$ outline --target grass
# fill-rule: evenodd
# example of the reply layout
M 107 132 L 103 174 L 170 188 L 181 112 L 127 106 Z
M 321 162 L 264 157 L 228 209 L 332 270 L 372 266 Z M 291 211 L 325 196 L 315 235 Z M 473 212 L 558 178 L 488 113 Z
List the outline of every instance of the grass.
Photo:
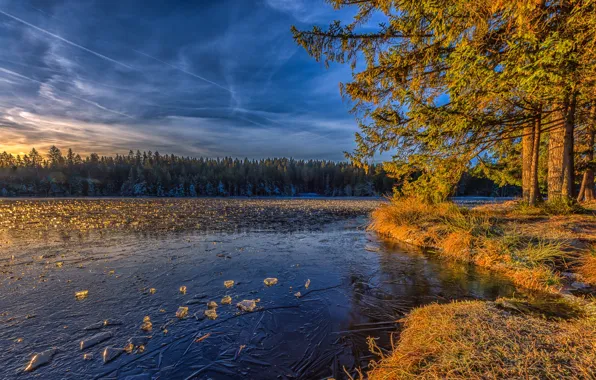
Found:
M 596 371 L 596 324 L 592 318 L 551 321 L 540 316 L 529 314 L 520 314 L 499 308 L 497 303 L 474 301 L 466 301 L 442 305 L 434 304 L 413 310 L 406 319 L 404 329 L 391 355 L 383 357 L 380 361 L 372 363 L 372 370 L 368 373 L 369 379 L 484 379 L 488 378 L 525 379 L 593 378 Z
M 506 223 L 507 218 L 515 217 L 517 210 L 512 213 L 499 209 L 495 211 L 485 207 L 470 209 L 461 208 L 451 203 L 443 203 L 436 205 L 428 205 L 411 198 L 393 200 L 390 204 L 384 205 L 373 212 L 370 228 L 379 233 L 414 245 L 435 248 L 440 255 L 454 259 L 473 263 L 503 273 L 519 286 L 535 290 L 556 292 L 560 283 L 557 267 L 566 263 L 568 242 L 565 238 L 555 239 L 526 235 L 519 232 L 515 224 L 510 222 Z
M 589 284 L 596 285 L 596 245 L 594 245 L 586 255 L 582 257 L 580 265 L 578 271 L 584 281 Z
M 416 199 L 396 199 L 373 212 L 371 229 L 389 237 L 420 246 L 433 247 L 438 255 L 478 265 L 501 273 L 535 296 L 523 298 L 501 298 L 494 302 L 472 301 L 428 305 L 414 310 L 405 318 L 404 328 L 391 354 L 387 355 L 376 346 L 373 338 L 369 338 L 370 349 L 381 358 L 372 362 L 367 376 L 371 379 L 481 379 L 492 378 L 515 379 L 561 379 L 596 378 L 596 304 L 591 300 L 560 294 L 563 278 L 561 271 L 573 271 L 569 281 L 582 281 L 596 286 L 596 214 L 571 204 L 549 204 L 533 207 L 513 202 L 465 209 L 446 203 L 434 206 L 421 204 Z

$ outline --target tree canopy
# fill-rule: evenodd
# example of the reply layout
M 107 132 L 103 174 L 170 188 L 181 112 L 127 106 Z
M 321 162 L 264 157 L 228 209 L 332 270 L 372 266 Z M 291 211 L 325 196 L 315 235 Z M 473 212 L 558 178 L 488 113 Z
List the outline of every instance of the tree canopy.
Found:
M 575 163 L 578 159 L 575 140 L 581 139 L 589 145 L 589 133 L 595 122 L 590 113 L 596 106 L 594 99 L 596 24 L 596 4 L 594 0 L 525 1 L 505 0 L 494 1 L 446 0 L 401 1 L 397 0 L 327 0 L 337 9 L 349 7 L 358 9 L 352 22 L 346 24 L 336 21 L 326 28 L 316 26 L 309 30 L 292 29 L 295 40 L 314 58 L 327 64 L 351 64 L 353 73 L 351 82 L 341 85 L 341 94 L 350 100 L 362 131 L 356 135 L 357 149 L 348 155 L 355 163 L 363 166 L 378 153 L 391 152 L 393 159 L 385 164 L 385 170 L 401 182 L 403 191 L 410 192 L 431 201 L 441 200 L 448 196 L 468 166 L 480 162 L 487 172 L 507 183 L 519 183 L 524 188 L 524 198 L 533 204 L 539 200 L 541 182 L 546 186 L 550 200 L 569 200 L 576 194 Z M 583 169 L 588 171 L 593 166 L 585 152 L 593 150 L 593 145 L 584 148 Z M 540 165 L 548 167 L 546 178 L 539 177 Z M 588 192 L 594 192 L 592 179 Z

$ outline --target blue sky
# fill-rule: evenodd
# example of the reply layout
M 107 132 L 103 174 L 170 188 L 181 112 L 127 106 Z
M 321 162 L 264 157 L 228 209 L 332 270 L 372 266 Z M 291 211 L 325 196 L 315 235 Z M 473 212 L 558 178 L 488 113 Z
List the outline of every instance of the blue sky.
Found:
M 308 29 L 312 25 L 326 25 L 335 19 L 349 18 L 347 11 L 337 12 L 322 0 L 214 0 L 210 1 L 172 0 L 0 0 L 0 150 L 14 153 L 27 152 L 32 146 L 44 151 L 52 144 L 84 153 L 115 154 L 137 149 L 196 156 L 220 157 L 227 156 L 256 158 L 279 156 L 341 160 L 344 152 L 354 149 L 353 135 L 357 128 L 353 116 L 348 113 L 350 105 L 339 96 L 338 83 L 350 80 L 350 67 L 336 65 L 328 69 L 308 56 L 292 39 L 290 25 Z

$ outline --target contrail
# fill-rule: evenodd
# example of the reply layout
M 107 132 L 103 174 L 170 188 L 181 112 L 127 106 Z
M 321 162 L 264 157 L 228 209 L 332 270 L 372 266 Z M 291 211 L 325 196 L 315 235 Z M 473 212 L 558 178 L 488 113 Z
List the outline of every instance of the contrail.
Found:
M 135 70 L 134 68 L 128 65 L 113 59 L 80 45 L 73 42 L 53 33 L 29 23 L 28 22 L 8 13 L 7 13 L 0 9 L 0 13 L 21 23 L 35 29 L 36 30 L 51 36 L 63 42 L 88 52 L 96 56 L 125 67 L 131 70 Z
M 0 67 L 0 71 L 15 76 L 34 82 L 47 86 L 55 90 L 77 99 L 94 106 L 108 112 L 120 115 L 134 120 L 135 119 L 131 116 L 121 112 L 113 110 L 103 106 L 98 103 L 89 100 L 84 98 L 79 97 L 59 89 L 51 85 L 37 80 L 29 77 L 7 69 Z
M 199 79 L 216 86 L 227 91 L 231 93 L 233 93 L 233 91 L 228 88 L 210 80 L 176 66 L 152 56 L 137 50 L 133 49 L 136 53 L 140 54 L 161 63 L 180 71 L 184 73 Z

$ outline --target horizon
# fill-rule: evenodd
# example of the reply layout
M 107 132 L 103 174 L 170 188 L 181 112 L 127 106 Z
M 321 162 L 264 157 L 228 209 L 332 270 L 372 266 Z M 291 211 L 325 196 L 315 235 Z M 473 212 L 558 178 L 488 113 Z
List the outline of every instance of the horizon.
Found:
M 229 0 L 216 3 L 201 2 L 197 4 L 130 1 L 123 4 L 105 3 L 83 3 L 72 0 L 27 0 L 17 3 L 0 0 L 0 39 L 6 47 L 0 54 L 0 151 L 23 155 L 32 145 L 45 152 L 52 145 L 70 146 L 79 153 L 111 156 L 133 150 L 167 151 L 182 156 L 263 158 L 270 157 L 292 157 L 303 159 L 345 160 L 343 151 L 353 151 L 357 123 L 339 92 L 339 83 L 351 80 L 350 68 L 339 64 L 326 69 L 323 64 L 314 61 L 293 41 L 289 26 L 325 25 L 336 19 L 349 18 L 349 13 L 337 12 L 325 1 L 287 0 L 260 0 L 250 5 Z
M 148 150 L 134 149 L 130 149 L 125 153 L 117 152 L 113 154 L 100 154 L 96 152 L 83 153 L 78 152 L 71 148 L 60 148 L 59 146 L 51 145 L 47 150 L 43 151 L 35 147 L 31 147 L 27 152 L 12 153 L 5 150 L 0 151 L 0 154 L 6 154 L 11 155 L 15 159 L 20 156 L 22 159 L 25 155 L 30 156 L 33 149 L 45 160 L 47 161 L 49 155 L 48 150 L 54 147 L 60 150 L 62 157 L 66 157 L 69 149 L 72 149 L 74 155 L 79 155 L 83 160 L 89 157 L 93 154 L 97 154 L 99 157 L 112 158 L 119 156 L 128 156 L 131 154 L 136 155 L 138 151 L 142 154 L 150 154 L 154 155 L 159 152 L 160 157 L 164 157 L 173 155 L 177 157 L 189 159 L 195 159 L 218 160 L 222 159 L 247 160 L 253 161 L 266 160 L 279 160 L 283 159 L 299 161 L 312 161 L 342 163 L 353 165 L 353 164 L 349 159 L 345 158 L 341 160 L 332 159 L 306 158 L 299 158 L 291 156 L 265 156 L 256 158 L 237 156 L 216 156 L 212 157 L 208 156 L 192 155 L 185 155 L 168 152 L 163 152 Z M 370 165 L 373 166 L 381 164 L 380 162 L 371 162 Z

